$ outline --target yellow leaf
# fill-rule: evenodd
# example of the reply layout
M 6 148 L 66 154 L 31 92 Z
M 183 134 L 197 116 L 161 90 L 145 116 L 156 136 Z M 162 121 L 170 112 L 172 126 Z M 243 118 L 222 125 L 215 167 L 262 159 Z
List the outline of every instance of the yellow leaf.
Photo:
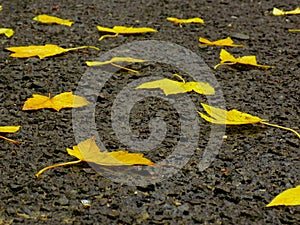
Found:
M 146 158 L 143 157 L 143 154 L 137 153 L 129 153 L 125 151 L 107 152 L 101 152 L 95 142 L 94 138 L 91 138 L 81 142 L 77 146 L 73 146 L 73 150 L 68 148 L 67 149 L 68 154 L 75 157 L 79 159 L 79 160 L 71 162 L 62 163 L 47 167 L 39 171 L 36 175 L 37 178 L 44 172 L 49 169 L 54 168 L 61 166 L 69 165 L 79 163 L 83 161 L 93 163 L 104 166 L 121 166 L 144 165 L 154 165 L 154 163 Z
M 0 28 L 0 34 L 4 34 L 5 36 L 9 38 L 14 35 L 14 33 L 13 29 L 5 28 Z
M 243 47 L 243 45 L 234 44 L 233 40 L 229 37 L 215 41 L 212 42 L 204 38 L 200 37 L 199 40 L 200 43 L 199 46 L 220 46 L 237 47 Z
M 235 125 L 250 124 L 254 124 L 258 123 L 290 131 L 297 135 L 298 138 L 300 138 L 300 134 L 294 130 L 290 128 L 285 127 L 274 124 L 267 123 L 266 120 L 260 118 L 234 109 L 229 111 L 228 111 L 201 103 L 202 106 L 209 116 L 206 115 L 200 112 L 198 112 L 201 117 L 205 120 L 211 123 L 218 124 Z
M 62 25 L 65 25 L 70 27 L 75 22 L 73 22 L 69 20 L 65 20 L 54 16 L 51 16 L 43 14 L 41 15 L 39 15 L 33 18 L 33 20 L 38 21 L 42 23 L 54 23 Z
M 202 118 L 209 122 L 217 124 L 237 125 L 246 124 L 253 124 L 262 122 L 263 120 L 258 117 L 245 113 L 238 111 L 234 109 L 234 110 L 227 111 L 222 109 L 213 107 L 203 103 L 201 103 L 201 104 L 204 109 L 210 116 L 211 117 L 209 117 L 205 115 L 200 112 L 199 113 Z
M 252 115 L 245 113 L 240 112 L 236 110 L 227 111 L 222 109 L 207 105 L 208 104 L 201 103 L 202 106 L 207 113 L 210 117 L 206 116 L 207 115 L 200 113 L 202 112 L 198 112 L 201 117 L 207 121 L 212 123 L 219 124 L 235 125 L 246 124 L 258 123 L 262 120 L 258 117 L 256 117 L 252 118 Z
M 67 148 L 67 153 L 83 161 L 90 162 L 100 165 L 108 166 L 137 165 L 153 165 L 154 163 L 147 159 L 143 157 L 143 154 L 137 153 L 129 153 L 125 151 L 107 152 L 101 152 L 97 145 L 96 144 L 94 138 L 90 138 L 80 143 L 72 149 Z
M 273 12 L 272 12 L 274 16 L 280 16 L 289 15 L 293 15 L 300 14 L 300 7 L 296 8 L 295 10 L 287 11 L 282 10 L 274 7 L 273 10 Z
M 179 25 L 181 28 L 182 26 L 182 24 L 195 23 L 197 23 L 204 24 L 204 20 L 200 18 L 196 17 L 194 18 L 184 19 L 180 19 L 172 17 L 168 17 L 167 20 L 168 21 L 172 22 Z
M 0 126 L 0 133 L 13 133 L 17 132 L 20 128 L 22 126 Z M 14 140 L 1 136 L 0 137 L 1 139 L 11 142 L 18 145 L 19 144 L 21 143 L 19 142 Z
M 84 106 L 90 103 L 84 98 L 80 96 L 74 95 L 70 92 L 65 92 L 55 96 L 52 98 L 50 98 L 50 93 L 49 96 L 45 96 L 37 94 L 33 94 L 33 97 L 26 100 L 22 109 L 23 110 L 35 110 L 45 108 L 50 108 L 54 109 L 58 111 L 63 108 L 75 108 Z
M 14 52 L 9 56 L 12 57 L 21 58 L 25 58 L 37 56 L 41 59 L 42 59 L 46 57 L 52 56 L 64 53 L 69 51 L 81 49 L 86 48 L 92 48 L 98 50 L 99 50 L 99 48 L 92 46 L 84 46 L 72 48 L 69 48 L 65 49 L 56 45 L 51 44 L 47 44 L 43 46 L 24 46 L 5 48 L 8 50 Z
M 100 66 L 108 64 L 110 64 L 119 68 L 127 70 L 135 73 L 139 73 L 138 71 L 126 68 L 127 67 L 123 67 L 117 64 L 114 63 L 117 62 L 146 62 L 147 60 L 138 59 L 129 57 L 114 57 L 110 60 L 102 62 L 96 61 L 86 61 L 86 64 L 89 66 Z
M 0 126 L 0 133 L 12 133 L 17 132 L 20 128 L 22 126 Z
M 3 8 L 0 4 L 0 11 L 4 10 L 3 9 Z
M 185 82 L 179 75 L 175 74 L 173 75 L 180 77 L 183 81 L 181 82 L 168 79 L 164 79 L 153 81 L 147 82 L 136 87 L 136 89 L 153 89 L 157 88 L 162 89 L 166 96 L 172 94 L 184 93 L 194 91 L 200 94 L 208 95 L 212 95 L 216 93 L 215 92 L 214 88 L 208 83 L 202 82 Z
M 300 32 L 300 29 L 288 29 L 289 32 Z
M 115 26 L 112 28 L 108 28 L 100 26 L 97 26 L 97 29 L 102 32 L 114 33 L 114 35 L 104 35 L 99 38 L 99 41 L 107 37 L 115 37 L 119 35 L 120 34 L 138 34 L 150 32 L 157 32 L 157 30 L 151 28 L 145 27 L 136 28 L 132 27 L 120 26 Z
M 221 49 L 220 56 L 221 62 L 214 67 L 214 69 L 215 69 L 221 65 L 228 65 L 230 66 L 238 64 L 241 65 L 246 66 L 250 66 L 257 67 L 262 69 L 266 69 L 273 68 L 273 66 L 269 66 L 257 64 L 256 57 L 257 56 L 245 56 L 236 58 L 230 54 L 230 53 L 223 49 Z
M 275 197 L 266 207 L 277 206 L 283 205 L 284 206 L 293 206 L 300 205 L 300 185 L 296 186 L 298 187 L 288 189 L 284 191 Z

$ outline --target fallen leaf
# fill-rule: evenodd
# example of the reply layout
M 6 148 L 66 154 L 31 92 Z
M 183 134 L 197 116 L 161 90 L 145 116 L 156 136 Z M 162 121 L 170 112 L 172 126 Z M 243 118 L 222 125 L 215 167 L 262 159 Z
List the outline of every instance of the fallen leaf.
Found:
M 0 133 L 14 133 L 18 131 L 19 130 L 21 126 L 0 126 Z M 21 143 L 19 142 L 14 140 L 1 136 L 0 137 L 1 139 L 6 140 L 13 143 L 18 145 L 19 144 Z
M 288 29 L 289 32 L 300 32 L 300 29 Z
M 11 38 L 9 37 L 13 36 L 14 32 L 12 29 L 6 28 L 0 28 L 0 34 L 4 34 L 6 37 Z
M 280 16 L 289 15 L 293 15 L 300 14 L 300 7 L 296 8 L 295 10 L 287 11 L 282 10 L 274 7 L 273 10 L 273 12 L 272 12 L 274 16 Z
M 94 138 L 91 138 L 87 140 L 78 144 L 77 146 L 73 146 L 73 150 L 68 148 L 67 149 L 68 154 L 73 156 L 79 159 L 80 160 L 88 162 L 92 162 L 99 165 L 111 166 L 130 165 L 151 165 L 155 164 L 153 163 L 149 160 L 143 157 L 143 154 L 137 153 L 129 153 L 125 151 L 119 150 L 121 151 L 109 152 L 101 152 L 97 145 L 96 144 Z
M 284 191 L 275 197 L 266 207 L 277 206 L 295 206 L 300 205 L 300 185 L 296 186 L 298 187 L 288 189 Z
M 269 66 L 257 64 L 256 56 L 245 56 L 236 58 L 230 54 L 230 53 L 223 49 L 221 49 L 220 54 L 220 56 L 221 62 L 214 67 L 214 69 L 216 69 L 221 65 L 228 65 L 230 66 L 238 64 L 238 65 L 247 66 L 257 67 L 262 69 L 266 69 L 273 68 L 273 66 Z
M 199 39 L 200 45 L 199 43 L 200 48 L 202 46 L 220 46 L 237 47 L 243 47 L 243 45 L 234 44 L 233 40 L 229 37 L 215 41 L 212 42 L 204 38 L 200 37 Z
M 197 23 L 204 24 L 204 20 L 200 18 L 196 17 L 194 18 L 184 19 L 180 19 L 172 17 L 168 17 L 167 20 L 168 21 L 172 22 L 179 25 L 181 28 L 182 26 L 182 24 Z
M 40 15 L 39 15 L 33 18 L 33 20 L 38 21 L 42 23 L 54 23 L 62 25 L 65 25 L 71 27 L 74 22 L 69 20 L 65 20 L 54 16 L 51 16 L 44 14 Z
M 250 115 L 251 114 L 244 113 L 234 109 L 229 111 L 228 111 L 218 108 L 213 107 L 203 103 L 201 103 L 201 104 L 204 109 L 210 116 L 210 117 L 206 116 L 206 115 L 199 112 L 200 116 L 207 121 L 216 124 L 236 125 L 247 124 L 253 124 L 262 122 L 266 120 L 264 120 L 258 117 Z
M 157 88 L 162 89 L 166 96 L 172 94 L 184 93 L 194 91 L 200 94 L 208 95 L 212 95 L 216 93 L 215 92 L 214 88 L 208 83 L 202 82 L 193 82 L 195 81 L 189 82 L 185 82 L 185 81 L 182 77 L 177 74 L 173 75 L 178 77 L 183 81 L 177 81 L 168 79 L 164 79 L 153 81 L 147 82 L 142 84 L 135 88 L 138 89 L 153 89 Z
M 19 130 L 21 126 L 0 126 L 0 133 L 14 133 L 18 131 Z
M 55 96 L 52 98 L 50 98 L 50 93 L 49 96 L 45 96 L 37 94 L 33 94 L 33 97 L 26 100 L 22 109 L 23 110 L 34 110 L 46 108 L 51 108 L 56 110 L 57 111 L 61 110 L 63 108 L 75 108 L 84 106 L 90 103 L 84 98 L 80 96 L 74 95 L 70 92 L 65 92 Z
M 152 32 L 157 32 L 157 30 L 151 28 L 145 27 L 136 28 L 132 27 L 120 26 L 115 26 L 112 28 L 108 28 L 100 26 L 97 26 L 97 29 L 102 32 L 114 33 L 114 35 L 104 35 L 99 38 L 99 42 L 100 41 L 107 37 L 115 37 L 119 35 L 120 34 L 138 34 Z
M 143 154 L 137 153 L 130 153 L 122 150 L 114 152 L 101 152 L 95 142 L 94 138 L 91 138 L 79 143 L 77 146 L 73 146 L 73 150 L 68 148 L 67 149 L 68 154 L 75 157 L 80 160 L 69 162 L 61 163 L 47 167 L 39 171 L 36 175 L 37 178 L 44 172 L 49 169 L 58 167 L 68 165 L 76 164 L 82 162 L 86 162 L 93 163 L 104 166 L 122 166 L 145 165 L 154 165 L 154 163 L 146 158 L 143 157 Z
M 235 109 L 228 111 L 201 103 L 202 106 L 209 116 L 206 115 L 200 112 L 198 112 L 201 117 L 205 120 L 211 123 L 218 124 L 235 125 L 252 124 L 256 124 L 258 123 L 278 128 L 290 131 L 297 135 L 299 139 L 300 138 L 300 134 L 298 133 L 294 130 L 293 129 L 266 122 L 267 120 L 259 118 L 259 117 L 239 111 Z
M 21 58 L 25 58 L 37 56 L 41 59 L 42 59 L 46 57 L 52 56 L 64 53 L 70 51 L 86 48 L 92 48 L 98 50 L 99 50 L 99 48 L 92 46 L 82 46 L 73 48 L 69 48 L 65 49 L 56 45 L 51 44 L 47 44 L 43 46 L 24 46 L 5 48 L 8 50 L 13 52 L 15 52 L 10 55 L 10 57 Z
M 0 4 L 0 11 L 4 10 L 3 9 L 3 8 Z
M 110 64 L 116 67 L 130 71 L 135 73 L 139 73 L 138 71 L 134 70 L 124 67 L 121 66 L 117 64 L 114 63 L 119 62 L 134 62 L 132 63 L 139 62 L 146 62 L 147 60 L 138 59 L 129 57 L 113 57 L 113 58 L 107 61 L 102 62 L 98 61 L 86 61 L 86 64 L 89 66 L 100 66 L 108 64 Z

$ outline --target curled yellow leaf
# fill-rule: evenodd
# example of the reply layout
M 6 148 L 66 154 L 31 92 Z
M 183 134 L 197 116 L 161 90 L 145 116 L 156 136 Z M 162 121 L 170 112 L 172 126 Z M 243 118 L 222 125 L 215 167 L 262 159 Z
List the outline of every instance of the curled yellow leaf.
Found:
M 298 138 L 300 138 L 300 134 L 296 131 L 290 128 L 284 127 L 279 125 L 268 123 L 267 120 L 263 119 L 260 118 L 247 113 L 241 112 L 235 109 L 228 111 L 201 103 L 202 106 L 206 112 L 209 116 L 206 115 L 200 112 L 198 112 L 201 117 L 202 118 L 207 121 L 211 123 L 218 124 L 235 125 L 252 124 L 256 124 L 258 123 L 290 131 L 297 135 Z
M 61 25 L 69 26 L 70 27 L 75 22 L 68 20 L 63 19 L 53 16 L 51 16 L 44 14 L 40 15 L 39 15 L 33 18 L 33 20 L 38 21 L 42 23 L 55 23 Z
M 14 32 L 12 29 L 8 28 L 0 28 L 0 34 L 4 34 L 6 37 L 11 38 L 9 37 L 13 36 Z
M 227 111 L 222 109 L 207 105 L 208 104 L 201 103 L 202 106 L 209 116 L 207 116 L 199 111 L 199 114 L 202 118 L 211 123 L 218 124 L 234 125 L 249 124 L 253 124 L 262 122 L 266 120 L 264 120 L 258 117 L 250 115 L 251 114 L 244 113 L 234 109 L 234 110 Z
M 65 92 L 55 96 L 52 98 L 50 98 L 50 93 L 49 96 L 45 96 L 37 94 L 33 94 L 33 97 L 26 100 L 22 109 L 23 110 L 34 110 L 46 108 L 51 108 L 56 110 L 57 111 L 61 110 L 63 108 L 75 108 L 84 106 L 90 103 L 84 98 L 80 96 L 74 95 L 70 92 Z

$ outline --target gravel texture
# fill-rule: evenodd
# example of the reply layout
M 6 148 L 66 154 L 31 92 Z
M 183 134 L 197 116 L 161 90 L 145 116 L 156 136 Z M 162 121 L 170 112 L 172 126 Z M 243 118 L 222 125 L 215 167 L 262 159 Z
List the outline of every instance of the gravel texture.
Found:
M 76 145 L 72 123 L 72 110 L 55 111 L 46 109 L 34 111 L 21 111 L 24 101 L 33 94 L 55 94 L 76 89 L 82 75 L 87 69 L 85 61 L 93 59 L 111 49 L 133 41 L 146 40 L 170 41 L 186 48 L 199 55 L 211 69 L 219 62 L 220 47 L 198 48 L 198 36 L 214 40 L 232 36 L 237 43 L 245 44 L 246 48 L 225 48 L 235 55 L 256 55 L 259 63 L 276 67 L 270 70 L 235 70 L 222 66 L 213 72 L 222 89 L 228 110 L 234 108 L 269 120 L 270 122 L 299 130 L 300 68 L 299 58 L 300 34 L 287 32 L 289 28 L 300 28 L 300 16 L 276 17 L 271 14 L 273 6 L 290 10 L 300 6 L 294 1 L 240 1 L 236 0 L 200 1 L 195 0 L 187 1 L 150 0 L 144 1 L 94 1 L 65 0 L 59 2 L 49 1 L 12 0 L 0 2 L 4 9 L 0 13 L 0 26 L 15 29 L 15 35 L 9 39 L 1 34 L 0 69 L 0 109 L 1 125 L 22 125 L 20 131 L 6 136 L 22 142 L 20 146 L 0 140 L 0 169 L 1 177 L 0 190 L 0 224 L 265 224 L 300 224 L 300 207 L 285 207 L 265 208 L 266 204 L 285 189 L 299 185 L 299 139 L 291 132 L 259 125 L 226 127 L 227 137 L 210 167 L 203 171 L 199 170 L 197 165 L 207 142 L 210 125 L 201 120 L 199 147 L 186 165 L 173 176 L 158 183 L 141 186 L 130 186 L 109 180 L 83 163 L 77 165 L 49 170 L 38 179 L 33 175 L 42 168 L 56 163 L 75 160 L 64 149 Z M 136 64 L 131 67 L 140 71 L 139 76 L 122 70 L 112 77 L 97 97 L 96 118 L 97 129 L 106 149 L 113 150 L 126 147 L 117 139 L 110 122 L 110 109 L 119 90 L 128 83 L 144 76 L 163 74 L 170 77 L 177 70 L 166 65 L 157 66 Z M 179 138 L 178 114 L 168 103 L 156 98 L 150 98 L 136 104 L 131 114 L 132 133 L 146 139 L 149 134 L 148 121 L 159 112 L 167 124 L 167 135 L 159 147 L 151 152 L 146 152 L 145 156 L 157 163 L 172 151 Z M 21 59 L 10 58 L 5 48 L 13 46 L 47 44 L 57 44 L 63 47 L 90 45 L 100 47 L 100 51 L 89 49 L 80 50 L 41 60 L 37 58 Z M 101 33 L 96 30 L 97 25 L 111 27 L 116 25 L 153 27 L 160 32 L 152 34 L 119 36 L 98 41 Z M 72 27 L 39 24 L 31 19 L 35 16 L 45 13 L 76 21 Z M 182 18 L 199 17 L 205 19 L 205 24 L 188 24 L 180 28 L 165 19 L 169 16 Z M 205 97 L 192 93 L 190 97 L 198 110 L 202 110 L 197 102 L 205 102 Z M 85 207 L 81 200 L 90 200 L 90 207 Z

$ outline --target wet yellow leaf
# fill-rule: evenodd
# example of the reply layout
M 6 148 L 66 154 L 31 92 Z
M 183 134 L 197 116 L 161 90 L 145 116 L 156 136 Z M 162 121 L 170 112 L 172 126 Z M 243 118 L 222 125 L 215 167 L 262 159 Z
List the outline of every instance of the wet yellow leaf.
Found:
M 99 48 L 92 46 L 82 46 L 73 48 L 69 48 L 65 49 L 56 45 L 51 44 L 47 44 L 43 46 L 22 46 L 6 48 L 8 50 L 13 52 L 15 52 L 10 55 L 10 57 L 21 58 L 25 58 L 37 56 L 41 59 L 45 58 L 46 57 L 52 56 L 64 53 L 70 51 L 86 48 L 92 48 L 98 50 L 99 50 Z
M 195 81 L 189 82 L 185 82 L 179 75 L 175 74 L 173 75 L 176 76 L 182 79 L 182 82 L 168 79 L 164 79 L 153 81 L 147 82 L 142 84 L 135 88 L 138 89 L 155 89 L 157 88 L 162 89 L 166 96 L 172 94 L 184 93 L 194 91 L 200 94 L 208 95 L 212 95 L 216 93 L 215 92 L 214 88 L 208 83 L 202 82 L 193 82 Z
M 21 126 L 0 126 L 0 133 L 14 133 L 18 131 L 19 130 Z M 11 142 L 15 144 L 20 144 L 20 142 L 14 140 L 1 136 L 0 137 L 1 139 Z
M 220 56 L 221 62 L 214 67 L 214 69 L 216 69 L 221 65 L 228 65 L 230 66 L 238 64 L 241 65 L 246 66 L 250 66 L 257 67 L 262 69 L 266 69 L 273 68 L 273 66 L 269 66 L 257 64 L 256 56 L 245 56 L 236 58 L 230 54 L 230 53 L 223 49 L 221 49 Z
M 274 7 L 273 10 L 273 12 L 272 12 L 274 16 L 280 16 L 289 15 L 293 15 L 300 14 L 300 7 L 297 8 L 293 10 L 289 11 L 285 11 Z
M 201 117 L 205 120 L 211 123 L 218 124 L 234 125 L 255 124 L 259 123 L 262 124 L 290 131 L 297 135 L 298 138 L 300 138 L 300 134 L 294 130 L 293 129 L 273 124 L 268 123 L 267 120 L 259 118 L 259 117 L 239 111 L 235 109 L 228 111 L 201 103 L 202 106 L 209 116 L 206 115 L 200 112 L 198 112 Z
M 98 61 L 86 61 L 86 64 L 89 66 L 100 66 L 108 64 L 110 64 L 116 67 L 130 71 L 135 73 L 139 73 L 138 71 L 134 70 L 121 66 L 117 64 L 114 63 L 119 62 L 130 62 L 134 63 L 139 62 L 145 62 L 148 60 L 136 59 L 138 58 L 124 57 L 113 57 L 113 58 L 107 61 L 102 62 Z
M 49 169 L 67 165 L 76 164 L 84 161 L 87 162 L 93 163 L 104 166 L 121 166 L 144 165 L 154 165 L 154 163 L 146 158 L 143 157 L 143 154 L 137 153 L 130 153 L 122 150 L 114 152 L 101 152 L 95 142 L 94 138 L 91 138 L 79 143 L 77 146 L 73 146 L 73 150 L 68 148 L 67 149 L 68 154 L 75 157 L 80 160 L 70 162 L 62 163 L 47 167 L 39 171 L 36 175 L 37 178 L 44 172 Z
M 243 45 L 234 44 L 233 40 L 229 37 L 215 41 L 212 42 L 204 38 L 200 37 L 199 40 L 200 43 L 199 46 L 220 46 L 237 47 L 243 47 Z
M 50 93 L 49 96 L 45 96 L 37 94 L 33 94 L 33 97 L 26 100 L 22 109 L 23 110 L 34 110 L 46 108 L 51 108 L 56 110 L 57 111 L 61 110 L 63 108 L 75 108 L 84 106 L 90 103 L 84 98 L 80 96 L 74 95 L 70 92 L 65 92 L 55 96 L 52 98 L 50 98 Z
M 97 26 L 97 29 L 102 32 L 114 33 L 114 35 L 104 35 L 99 38 L 99 42 L 100 41 L 107 37 L 115 37 L 119 35 L 120 34 L 138 34 L 152 32 L 157 32 L 157 30 L 151 28 L 145 27 L 136 28 L 132 27 L 120 26 L 115 26 L 112 28 L 108 28 L 100 26 Z
M 6 37 L 11 38 L 9 37 L 13 36 L 14 32 L 12 29 L 6 28 L 0 28 L 0 34 L 4 34 Z
M 39 15 L 33 18 L 33 20 L 38 21 L 42 23 L 54 23 L 62 25 L 65 25 L 70 27 L 75 22 L 68 20 L 63 19 L 53 16 L 51 16 L 44 14 L 40 15 Z
M 204 24 L 204 20 L 200 18 L 196 17 L 194 18 L 184 19 L 180 19 L 173 17 L 168 17 L 167 20 L 168 21 L 172 22 L 179 25 L 181 28 L 182 26 L 182 24 L 197 23 Z
M 296 186 L 298 187 L 288 189 L 284 191 L 275 197 L 266 207 L 277 206 L 299 206 L 300 204 L 300 185 Z

